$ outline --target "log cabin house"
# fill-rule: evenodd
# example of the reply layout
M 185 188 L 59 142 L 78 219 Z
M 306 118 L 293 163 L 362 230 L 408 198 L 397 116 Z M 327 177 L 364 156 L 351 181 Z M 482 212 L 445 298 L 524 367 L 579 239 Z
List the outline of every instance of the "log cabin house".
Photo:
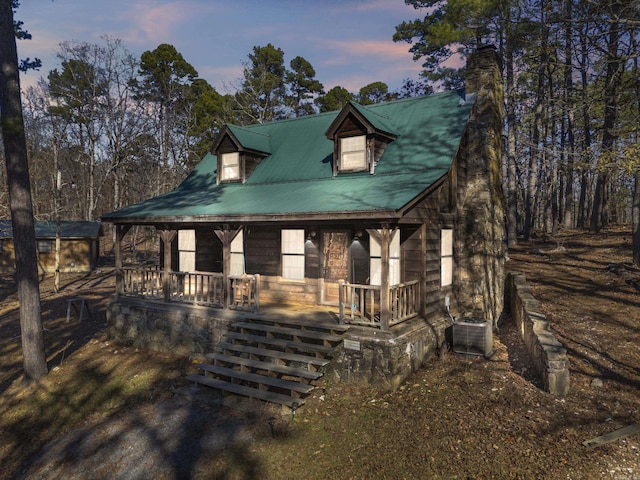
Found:
M 99 257 L 99 244 L 102 233 L 102 226 L 100 222 L 84 221 L 60 221 L 60 272 L 90 272 L 96 267 Z M 55 246 L 58 224 L 54 221 L 35 221 L 35 230 L 39 273 L 55 273 Z M 10 220 L 0 220 L 0 274 L 15 274 L 15 251 L 13 241 L 13 228 Z
M 348 104 L 340 111 L 257 125 L 222 127 L 209 153 L 174 191 L 103 216 L 102 220 L 116 225 L 116 297 L 107 311 L 110 336 L 147 348 L 168 350 L 210 359 L 199 366 L 206 375 L 192 375 L 191 380 L 232 392 L 287 404 L 295 408 L 324 372 L 330 371 L 337 379 L 373 382 L 384 388 L 394 388 L 443 345 L 451 313 L 497 319 L 502 301 L 503 216 L 499 176 L 501 131 L 501 91 L 497 56 L 494 48 L 484 48 L 470 59 L 466 93 L 448 92 L 372 105 Z M 152 266 L 123 266 L 120 241 L 132 225 L 154 226 L 161 243 L 160 264 Z

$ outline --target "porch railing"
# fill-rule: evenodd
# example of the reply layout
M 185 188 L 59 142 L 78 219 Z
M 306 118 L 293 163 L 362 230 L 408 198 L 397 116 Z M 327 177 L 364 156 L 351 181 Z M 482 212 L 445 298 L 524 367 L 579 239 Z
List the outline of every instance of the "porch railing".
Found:
M 229 276 L 225 285 L 223 273 L 207 272 L 182 272 L 172 271 L 168 273 L 167 291 L 165 291 L 165 277 L 167 273 L 156 266 L 151 267 L 125 267 L 121 268 L 122 276 L 122 285 L 120 295 L 173 302 L 216 307 L 221 308 L 227 306 L 231 308 L 258 311 L 259 307 L 259 293 L 260 275 L 249 275 Z
M 259 311 L 260 303 L 259 304 L 260 290 L 260 274 L 249 275 L 245 274 L 244 275 L 230 276 L 228 277 L 230 297 L 228 304 L 229 308 L 252 310 L 255 312 Z
M 381 286 L 352 284 L 340 280 L 339 284 L 340 322 L 378 328 L 383 330 L 387 327 L 381 305 Z M 407 320 L 418 315 L 420 302 L 419 281 L 415 280 L 389 287 L 389 303 L 387 311 L 389 327 Z
M 224 278 L 222 273 L 198 272 L 177 272 L 173 271 L 169 273 L 170 279 L 169 301 L 199 305 L 224 307 Z
M 122 294 L 126 296 L 138 296 L 148 298 L 162 298 L 164 294 L 163 291 L 163 272 L 155 265 L 150 267 L 124 267 L 121 269 L 122 273 Z

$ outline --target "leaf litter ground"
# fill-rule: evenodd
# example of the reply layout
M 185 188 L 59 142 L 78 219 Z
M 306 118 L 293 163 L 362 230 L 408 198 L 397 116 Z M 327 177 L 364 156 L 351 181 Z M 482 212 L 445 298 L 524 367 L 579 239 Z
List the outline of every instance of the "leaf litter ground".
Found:
M 571 393 L 560 399 L 544 393 L 514 324 L 506 320 L 495 337 L 496 353 L 489 359 L 448 354 L 430 361 L 394 393 L 380 393 L 367 386 L 339 383 L 318 388 L 294 417 L 265 404 L 239 399 L 223 399 L 210 390 L 191 388 L 183 379 L 194 367 L 188 359 L 113 344 L 105 336 L 105 308 L 114 291 L 113 270 L 109 266 L 90 276 L 63 276 L 63 289 L 55 295 L 50 277 L 42 280 L 42 306 L 50 374 L 38 387 L 20 388 L 20 342 L 15 287 L 9 277 L 0 279 L 1 316 L 0 321 L 0 434 L 0 478 L 80 479 L 89 478 L 137 479 L 141 478 L 308 479 L 341 478 L 459 478 L 640 479 L 640 434 L 589 449 L 581 443 L 639 421 L 640 387 L 640 271 L 630 264 L 630 231 L 621 227 L 598 235 L 567 231 L 552 241 L 537 238 L 511 249 L 507 269 L 524 272 L 557 337 L 568 349 L 571 374 Z M 92 310 L 92 319 L 66 321 L 67 298 L 86 297 Z

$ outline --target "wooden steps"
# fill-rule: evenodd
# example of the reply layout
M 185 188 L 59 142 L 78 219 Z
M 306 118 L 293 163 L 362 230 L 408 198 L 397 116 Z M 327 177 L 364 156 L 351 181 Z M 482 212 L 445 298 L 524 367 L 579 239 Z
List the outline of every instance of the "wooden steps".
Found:
M 291 319 L 269 319 L 249 317 L 231 324 L 222 341 L 216 345 L 216 351 L 205 355 L 212 363 L 197 365 L 203 374 L 189 375 L 188 380 L 231 393 L 285 405 L 295 409 L 304 403 L 302 396 L 309 394 L 314 388 L 313 382 L 320 379 L 334 351 L 342 345 L 342 334 L 348 330 L 348 326 L 330 323 L 326 324 L 301 320 L 297 322 Z
M 247 322 L 238 322 L 231 325 L 235 328 L 243 332 L 249 331 L 252 332 L 265 332 L 271 336 L 275 334 L 285 337 L 290 337 L 291 340 L 307 342 L 310 339 L 317 340 L 326 346 L 343 340 L 341 336 L 325 332 L 300 328 L 291 328 Z
M 200 364 L 197 368 L 215 374 L 219 377 L 224 377 L 233 383 L 236 380 L 241 380 L 248 383 L 252 383 L 258 385 L 269 385 L 284 390 L 295 391 L 299 393 L 307 394 L 315 388 L 313 385 L 300 383 L 295 381 L 285 380 L 279 378 L 244 372 L 215 365 L 209 364 Z
M 229 332 L 224 336 L 229 340 L 248 345 L 260 345 L 266 348 L 274 348 L 281 347 L 290 351 L 307 352 L 322 356 L 329 356 L 335 347 L 327 347 L 323 345 L 316 344 L 312 344 L 277 338 L 271 338 L 264 336 L 243 334 L 238 332 Z
M 284 375 L 284 376 L 297 378 L 301 381 L 310 380 L 316 380 L 322 376 L 322 373 L 312 371 L 308 369 L 300 369 L 274 363 L 254 360 L 242 357 L 215 353 L 205 355 L 209 359 L 214 360 L 214 365 L 227 365 L 232 366 L 239 365 L 253 371 L 263 371 L 270 372 L 278 376 Z
M 187 377 L 187 379 L 207 386 L 239 395 L 255 398 L 269 402 L 287 405 L 293 408 L 294 405 L 298 406 L 304 403 L 297 401 L 290 396 L 276 393 L 269 391 L 246 386 L 200 375 L 195 374 Z
M 223 353 L 228 353 L 235 354 L 235 352 L 243 353 L 247 353 L 248 355 L 258 357 L 259 359 L 274 358 L 308 364 L 308 368 L 316 370 L 329 364 L 330 360 L 323 358 L 319 358 L 271 349 L 265 348 L 261 348 L 240 344 L 221 342 L 216 345 Z

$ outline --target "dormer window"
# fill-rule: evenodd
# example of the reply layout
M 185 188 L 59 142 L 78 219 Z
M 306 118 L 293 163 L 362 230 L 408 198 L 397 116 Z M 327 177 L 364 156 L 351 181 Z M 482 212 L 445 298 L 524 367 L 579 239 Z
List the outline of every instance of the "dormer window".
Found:
M 358 171 L 367 170 L 366 140 L 366 136 L 362 135 L 358 136 L 339 138 L 340 146 L 340 165 L 339 167 L 341 171 Z
M 344 107 L 331 124 L 326 132 L 326 137 L 334 143 L 333 168 L 333 176 L 337 175 L 343 172 L 349 173 L 354 172 L 368 172 L 374 175 L 376 166 L 382 157 L 386 146 L 396 138 L 395 129 L 386 117 L 379 115 L 373 107 L 365 107 L 351 102 Z
M 230 153 L 225 153 L 221 154 L 221 174 L 220 181 L 232 181 L 240 179 L 240 157 L 238 152 L 234 152 Z
M 238 182 L 245 183 L 260 162 L 270 154 L 270 136 L 254 132 L 250 127 L 239 127 L 231 125 L 224 125 L 212 147 L 212 153 L 217 156 L 217 183 L 224 183 Z

